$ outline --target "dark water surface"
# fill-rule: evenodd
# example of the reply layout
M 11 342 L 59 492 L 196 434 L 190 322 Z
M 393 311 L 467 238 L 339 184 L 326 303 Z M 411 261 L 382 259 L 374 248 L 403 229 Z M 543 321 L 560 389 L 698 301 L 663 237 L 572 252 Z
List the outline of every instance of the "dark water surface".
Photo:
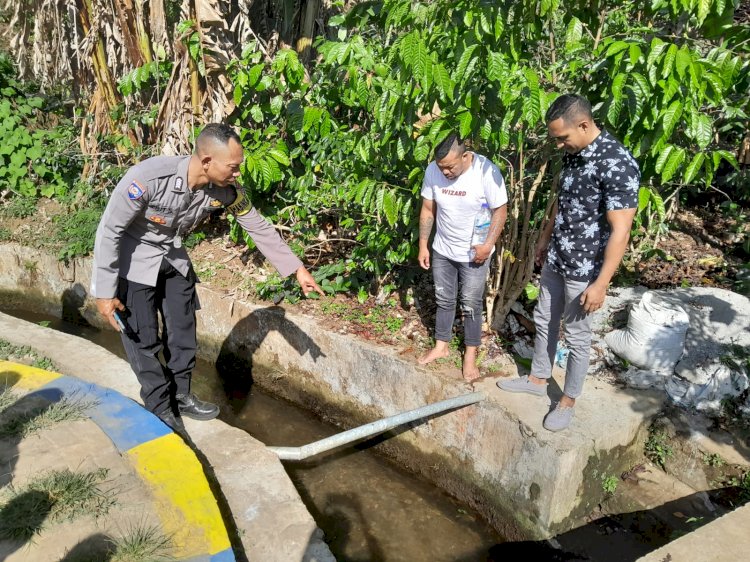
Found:
M 370 450 L 350 446 L 303 462 L 285 462 L 285 468 L 319 527 L 325 532 L 325 539 L 339 561 L 419 561 L 442 562 L 500 560 L 505 556 L 496 557 L 490 554 L 502 540 L 480 517 L 439 489 L 396 467 Z M 253 387 L 249 395 L 228 399 L 214 365 L 199 360 L 194 372 L 193 389 L 199 397 L 220 403 L 224 421 L 244 430 L 267 445 L 280 446 L 299 446 L 335 434 L 341 430 L 316 418 L 311 414 L 285 401 L 273 397 Z M 49 322 L 50 328 L 82 337 L 124 358 L 124 353 L 118 334 L 68 323 L 49 316 L 18 310 L 2 311 L 32 322 Z

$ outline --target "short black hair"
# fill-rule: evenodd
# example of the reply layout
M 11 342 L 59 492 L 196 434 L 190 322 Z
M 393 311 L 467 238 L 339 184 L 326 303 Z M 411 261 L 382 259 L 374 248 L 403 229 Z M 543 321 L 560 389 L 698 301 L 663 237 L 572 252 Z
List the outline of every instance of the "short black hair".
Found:
M 577 117 L 583 116 L 593 121 L 592 108 L 590 102 L 584 97 L 577 94 L 563 94 L 557 98 L 550 106 L 546 114 L 545 118 L 546 124 L 563 117 L 564 121 L 569 124 Z
M 464 142 L 456 133 L 451 133 L 436 147 L 434 155 L 436 160 L 442 160 L 453 150 L 460 150 L 461 155 L 465 150 Z
M 196 139 L 196 150 L 201 150 L 211 144 L 227 145 L 231 139 L 241 145 L 241 140 L 239 136 L 231 126 L 221 123 L 211 123 L 206 125 Z

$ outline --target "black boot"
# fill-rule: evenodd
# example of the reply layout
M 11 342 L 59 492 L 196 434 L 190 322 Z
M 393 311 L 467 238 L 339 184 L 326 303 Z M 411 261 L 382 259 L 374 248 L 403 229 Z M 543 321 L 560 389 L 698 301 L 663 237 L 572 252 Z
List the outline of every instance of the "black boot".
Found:
M 179 394 L 175 396 L 180 415 L 197 420 L 208 420 L 216 418 L 219 414 L 219 408 L 217 405 L 198 399 L 193 393 L 187 394 Z
M 168 426 L 176 433 L 183 435 L 185 434 L 185 428 L 184 424 L 182 420 L 179 416 L 175 416 L 171 409 L 168 409 L 156 415 L 160 420 Z

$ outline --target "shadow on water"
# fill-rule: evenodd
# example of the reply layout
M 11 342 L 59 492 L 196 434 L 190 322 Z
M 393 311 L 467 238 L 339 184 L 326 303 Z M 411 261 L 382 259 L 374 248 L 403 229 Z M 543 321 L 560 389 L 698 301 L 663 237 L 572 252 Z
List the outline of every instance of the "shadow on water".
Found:
M 73 325 L 84 326 L 91 326 L 81 313 L 81 311 L 85 304 L 87 296 L 87 291 L 85 287 L 79 283 L 76 284 L 69 288 L 64 290 L 61 299 L 61 317 L 63 321 Z
M 274 331 L 282 334 L 289 345 L 301 356 L 309 353 L 314 361 L 325 356 L 319 346 L 303 331 L 294 323 L 287 319 L 285 309 L 277 305 L 256 310 L 235 324 L 230 334 L 223 343 L 216 362 L 215 368 L 223 387 L 228 404 L 235 415 L 244 409 L 253 384 L 252 369 L 252 357 L 270 332 Z

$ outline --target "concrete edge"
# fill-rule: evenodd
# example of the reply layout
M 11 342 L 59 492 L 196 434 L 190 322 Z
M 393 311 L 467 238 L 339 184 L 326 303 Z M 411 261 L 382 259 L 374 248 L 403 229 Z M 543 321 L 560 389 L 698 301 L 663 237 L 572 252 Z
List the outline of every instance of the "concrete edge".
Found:
M 0 361 L 0 376 L 5 376 L 6 387 L 20 387 L 53 402 L 66 398 L 91 403 L 88 416 L 109 438 L 122 456 L 128 458 L 135 472 L 154 496 L 157 514 L 160 518 L 165 535 L 172 538 L 175 560 L 206 559 L 212 562 L 236 561 L 225 525 L 200 463 L 191 449 L 168 427 L 155 416 L 118 392 L 92 383 L 86 383 L 77 378 L 7 361 Z M 17 380 L 9 381 L 16 376 Z
M 196 454 L 202 465 L 227 524 L 231 522 L 234 527 L 228 529 L 237 560 L 289 561 L 296 560 L 330 562 L 335 560 L 323 538 L 323 534 L 308 511 L 276 455 L 248 434 L 217 419 L 199 422 L 185 418 L 185 424 Z M 107 387 L 134 401 L 139 401 L 139 385 L 128 363 L 106 350 L 84 339 L 24 321 L 0 312 L 0 333 L 5 340 L 20 346 L 29 346 L 55 363 L 58 369 L 87 382 Z
M 514 539 L 544 539 L 581 524 L 582 518 L 601 501 L 602 493 L 599 479 L 586 478 L 586 474 L 618 473 L 629 468 L 641 453 L 637 445 L 645 433 L 644 419 L 656 414 L 662 401 L 659 397 L 622 392 L 605 385 L 587 385 L 587 399 L 577 406 L 575 428 L 557 435 L 542 429 L 542 419 L 552 395 L 534 405 L 524 398 L 497 390 L 492 377 L 478 381 L 472 389 L 486 391 L 488 399 L 479 404 L 422 423 L 381 444 L 380 452 L 475 508 L 501 534 Z M 323 329 L 315 318 L 297 314 L 287 308 L 244 302 L 202 284 L 197 287 L 203 309 L 198 316 L 199 356 L 221 364 L 222 356 L 258 368 L 253 377 L 258 387 L 296 403 L 347 428 L 467 392 L 464 381 L 414 364 L 396 351 Z M 11 244 L 0 244 L 0 283 L 5 302 L 71 320 L 84 319 L 98 327 L 104 327 L 86 288 L 90 283 L 91 259 L 85 258 L 63 263 L 47 252 Z M 617 407 L 602 410 L 600 403 L 617 403 Z M 245 365 L 226 365 L 238 374 Z M 200 448 L 211 447 L 211 440 L 198 444 Z M 562 374 L 553 375 L 562 389 Z

